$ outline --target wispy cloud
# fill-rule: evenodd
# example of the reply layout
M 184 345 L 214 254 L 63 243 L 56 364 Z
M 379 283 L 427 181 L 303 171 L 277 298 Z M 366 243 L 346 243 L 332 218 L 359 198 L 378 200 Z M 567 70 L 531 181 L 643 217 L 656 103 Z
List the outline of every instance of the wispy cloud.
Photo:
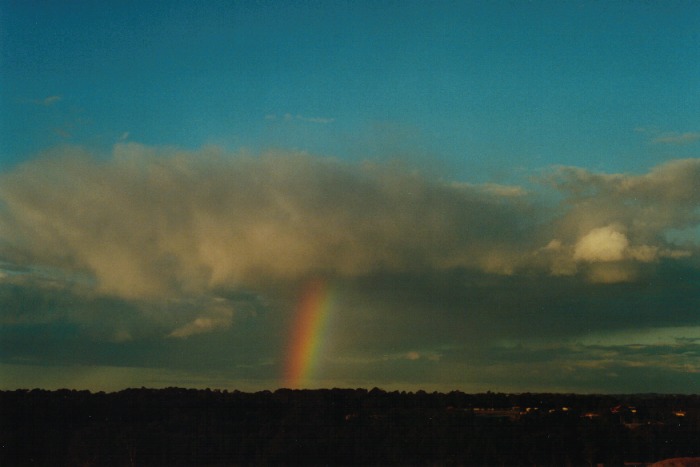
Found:
M 285 121 L 298 121 L 312 123 L 323 124 L 327 124 L 335 122 L 335 118 L 317 117 L 309 117 L 298 114 L 294 115 L 289 113 L 286 113 L 278 117 L 276 114 L 269 114 L 265 116 L 265 119 L 269 121 L 274 121 L 278 120 Z
M 700 132 L 687 132 L 683 133 L 675 132 L 666 132 L 668 133 L 663 133 L 655 137 L 652 142 L 656 144 L 668 144 L 681 145 L 690 144 L 700 140 Z
M 63 100 L 63 97 L 59 95 L 53 95 L 42 99 L 31 99 L 27 102 L 37 105 L 48 107 L 53 105 Z

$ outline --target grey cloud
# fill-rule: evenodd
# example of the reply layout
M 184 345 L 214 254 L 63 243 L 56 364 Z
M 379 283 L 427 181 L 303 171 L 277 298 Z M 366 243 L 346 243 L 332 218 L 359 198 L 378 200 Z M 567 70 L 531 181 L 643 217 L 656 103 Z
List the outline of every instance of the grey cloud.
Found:
M 176 293 L 197 293 L 216 287 L 255 283 L 258 277 L 294 280 L 310 274 L 354 276 L 381 270 L 413 270 L 469 267 L 509 274 L 519 254 L 523 204 L 505 202 L 499 195 L 473 187 L 456 188 L 409 173 L 393 173 L 387 167 L 371 165 L 353 167 L 332 160 L 300 155 L 269 155 L 258 158 L 205 153 L 158 154 L 155 150 L 136 145 L 117 146 L 113 159 L 102 162 L 81 153 L 38 160 L 3 176 L 0 191 L 3 207 L 0 218 L 5 255 L 13 260 L 44 264 L 93 274 L 101 291 L 126 298 L 150 297 Z
M 673 229 L 681 230 L 695 227 L 700 224 L 700 212 L 697 207 L 700 200 L 700 193 L 696 187 L 700 185 L 700 159 L 686 159 L 673 161 L 656 167 L 644 175 L 600 174 L 577 168 L 565 167 L 555 169 L 545 180 L 564 196 L 560 217 L 550 224 L 550 247 L 540 252 L 550 263 L 553 273 L 571 274 L 582 269 L 587 271 L 589 279 L 600 282 L 616 282 L 636 279 L 640 263 L 657 261 L 663 258 L 678 258 L 690 256 L 697 250 L 697 244 L 680 247 L 668 241 L 668 233 Z M 575 264 L 582 261 L 588 263 L 585 267 Z
M 700 179 L 700 159 L 679 159 L 654 167 L 647 174 L 639 175 L 593 173 L 584 169 L 569 167 L 562 167 L 553 171 L 546 179 L 554 188 L 568 195 L 565 201 L 575 209 L 582 210 L 602 209 L 610 203 L 610 209 L 603 209 L 599 217 L 603 218 L 622 214 L 621 208 L 628 208 L 627 217 L 641 217 L 636 226 L 640 228 L 657 229 L 667 227 L 676 227 L 700 222 L 700 215 L 695 208 L 700 200 L 700 193 L 697 189 Z M 669 211 L 666 215 L 662 215 L 661 209 Z M 607 223 L 614 222 L 610 218 Z
M 692 291 L 695 283 L 700 277 L 695 266 L 665 259 L 660 265 L 644 265 L 641 281 L 606 285 L 602 285 L 565 276 L 559 277 L 520 275 L 507 277 L 489 276 L 474 272 L 455 272 L 422 277 L 375 277 L 366 279 L 372 286 L 366 284 L 344 285 L 346 289 L 338 305 L 336 326 L 343 332 L 335 337 L 336 345 L 351 348 L 355 346 L 377 352 L 393 346 L 394 351 L 408 351 L 418 348 L 437 349 L 445 345 L 479 347 L 502 339 L 516 341 L 567 339 L 587 333 L 662 326 L 694 326 L 700 321 L 695 311 L 700 304 L 700 297 Z

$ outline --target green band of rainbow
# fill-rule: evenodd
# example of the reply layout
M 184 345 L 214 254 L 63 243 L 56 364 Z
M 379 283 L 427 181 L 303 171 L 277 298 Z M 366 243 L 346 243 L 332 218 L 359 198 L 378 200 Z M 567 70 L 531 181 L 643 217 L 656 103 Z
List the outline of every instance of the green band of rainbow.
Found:
M 314 375 L 319 360 L 321 356 L 325 325 L 331 308 L 332 296 L 331 289 L 326 281 L 321 279 L 315 279 L 306 284 L 304 288 L 297 306 L 293 324 L 290 343 L 288 347 L 284 378 L 285 386 L 291 388 L 300 388 L 305 386 Z

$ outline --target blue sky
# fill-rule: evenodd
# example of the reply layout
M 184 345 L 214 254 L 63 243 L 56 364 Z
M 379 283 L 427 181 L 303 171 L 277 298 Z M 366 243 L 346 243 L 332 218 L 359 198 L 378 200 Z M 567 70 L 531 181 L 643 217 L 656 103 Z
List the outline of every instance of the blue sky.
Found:
M 700 45 L 698 27 L 700 8 L 692 2 L 438 2 L 236 2 L 100 3 L 4 2 L 2 62 L 2 158 L 12 163 L 58 143 L 85 144 L 107 151 L 122 138 L 147 144 L 195 148 L 214 143 L 230 149 L 294 148 L 345 158 L 385 157 L 405 154 L 444 162 L 461 178 L 482 180 L 513 167 L 538 168 L 554 164 L 576 165 L 610 171 L 642 171 L 661 161 L 691 155 L 692 148 L 653 144 L 658 136 L 698 132 Z
M 700 273 L 700 193 L 700 5 L 693 1 L 369 2 L 45 2 L 1 0 L 0 5 L 0 247 L 0 369 L 4 387 L 40 385 L 116 389 L 130 385 L 179 385 L 274 388 L 283 372 L 285 340 L 303 284 L 320 277 L 337 293 L 335 326 L 316 384 L 451 390 L 700 391 L 700 297 L 694 285 Z

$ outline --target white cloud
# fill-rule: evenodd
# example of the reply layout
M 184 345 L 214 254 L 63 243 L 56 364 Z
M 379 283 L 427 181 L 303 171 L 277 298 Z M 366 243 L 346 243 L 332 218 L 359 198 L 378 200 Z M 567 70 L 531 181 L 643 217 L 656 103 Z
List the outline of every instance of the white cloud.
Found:
M 577 242 L 574 249 L 574 259 L 578 261 L 597 262 L 620 261 L 625 257 L 629 242 L 624 233 L 620 232 L 618 227 L 610 225 L 609 226 L 593 229 Z
M 185 338 L 197 334 L 209 332 L 215 329 L 229 327 L 231 324 L 231 319 L 223 317 L 199 317 L 181 327 L 176 329 L 170 333 L 170 337 Z

